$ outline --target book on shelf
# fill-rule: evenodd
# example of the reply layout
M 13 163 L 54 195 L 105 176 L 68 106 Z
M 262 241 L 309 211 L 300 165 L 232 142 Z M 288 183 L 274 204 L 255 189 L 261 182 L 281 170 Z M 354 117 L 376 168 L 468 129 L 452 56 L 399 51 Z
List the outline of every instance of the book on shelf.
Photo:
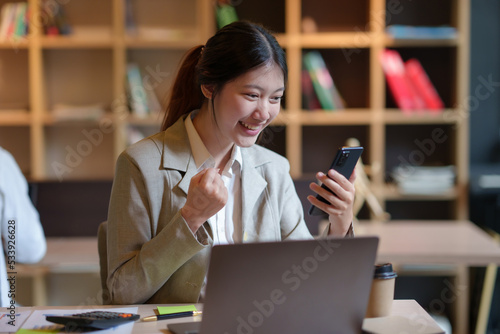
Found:
M 144 81 L 139 66 L 135 63 L 129 63 L 127 66 L 127 83 L 126 87 L 129 103 L 129 107 L 132 114 L 140 118 L 145 118 L 152 113 L 157 113 L 161 111 L 161 105 L 152 86 L 145 86 Z
M 392 176 L 396 183 L 399 191 L 401 194 L 414 195 L 437 195 L 449 193 L 454 188 L 456 173 L 455 166 L 451 165 L 446 166 L 399 166 L 393 169 Z
M 43 23 L 43 31 L 45 35 L 53 36 L 56 35 L 67 35 L 71 33 L 71 28 L 67 21 L 65 13 L 63 7 L 59 3 L 49 0 L 45 0 L 42 4 L 41 9 L 44 18 Z
M 124 1 L 125 15 L 125 26 L 126 32 L 130 35 L 136 35 L 137 33 L 137 26 L 135 22 L 133 9 L 132 0 L 123 0 Z
M 398 108 L 402 110 L 405 114 L 410 114 L 417 110 L 428 110 L 439 111 L 443 109 L 444 105 L 435 88 L 419 61 L 413 58 L 405 62 L 397 51 L 386 49 L 381 54 L 380 59 L 389 90 Z
M 418 60 L 414 58 L 408 60 L 405 64 L 405 70 L 410 80 L 410 82 L 418 94 L 424 102 L 425 108 L 431 110 L 442 110 L 444 107 L 444 103 L 438 94 L 436 89 L 430 80 L 427 74 Z
M 16 3 L 5 3 L 2 7 L 0 11 L 0 40 L 6 41 L 4 40 L 18 39 L 23 37 L 27 35 L 28 31 L 28 24 L 29 20 L 27 19 L 28 11 L 28 2 L 18 2 Z
M 301 73 L 301 78 L 302 100 L 302 108 L 305 110 L 316 110 L 321 109 L 321 105 L 316 95 L 311 78 L 307 70 L 303 69 Z
M 394 39 L 411 39 L 415 40 L 422 39 L 456 39 L 457 35 L 457 30 L 455 27 L 447 26 L 423 26 L 401 25 L 389 25 L 386 29 L 387 34 Z
M 215 6 L 216 21 L 218 29 L 219 29 L 233 22 L 238 21 L 238 16 L 236 11 L 230 1 L 224 0 L 219 0 Z
M 129 96 L 130 106 L 132 114 L 142 118 L 146 117 L 149 111 L 147 103 L 147 98 L 146 91 L 143 85 L 142 77 L 138 65 L 134 63 L 128 63 L 127 66 L 127 87 Z
M 405 73 L 404 63 L 397 51 L 391 50 L 384 50 L 382 53 L 380 58 L 383 70 L 386 77 L 387 84 L 397 105 L 404 113 L 412 110 L 416 107 L 413 98 L 413 93 L 408 82 L 408 79 Z
M 65 11 L 63 6 L 56 1 L 46 0 L 42 2 L 41 10 L 44 17 L 43 22 L 43 28 L 44 34 L 49 36 L 64 35 L 68 35 L 72 33 L 72 29 L 67 19 Z
M 327 110 L 345 109 L 345 104 L 335 85 L 332 77 L 321 54 L 317 51 L 311 51 L 303 54 L 303 62 L 304 68 L 309 75 L 314 92 L 320 104 L 322 109 Z M 307 80 L 305 89 L 307 89 Z

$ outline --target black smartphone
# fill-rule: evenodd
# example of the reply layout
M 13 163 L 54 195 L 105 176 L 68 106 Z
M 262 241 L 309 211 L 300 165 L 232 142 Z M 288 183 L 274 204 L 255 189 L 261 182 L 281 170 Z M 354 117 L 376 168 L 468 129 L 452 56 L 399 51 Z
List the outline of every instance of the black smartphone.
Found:
M 339 148 L 333 161 L 329 169 L 333 169 L 348 179 L 349 179 L 363 151 L 363 147 L 343 147 Z M 309 211 L 309 215 L 325 215 L 326 213 L 320 209 L 313 205 L 312 205 Z M 316 198 L 321 201 L 329 204 L 329 202 L 319 195 L 317 195 Z M 326 189 L 331 192 L 329 188 L 322 184 L 322 188 Z

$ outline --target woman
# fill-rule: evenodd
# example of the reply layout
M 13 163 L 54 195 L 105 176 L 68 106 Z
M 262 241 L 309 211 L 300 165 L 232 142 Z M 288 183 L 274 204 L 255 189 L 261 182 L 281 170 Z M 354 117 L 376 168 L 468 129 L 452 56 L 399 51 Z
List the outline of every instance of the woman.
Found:
M 119 304 L 154 303 L 191 303 L 198 302 L 206 274 L 210 248 L 214 244 L 312 238 L 303 219 L 303 210 L 289 173 L 289 165 L 286 159 L 266 149 L 254 144 L 262 131 L 278 115 L 287 77 L 287 69 L 284 52 L 270 33 L 256 24 L 237 22 L 220 29 L 204 46 L 193 47 L 186 55 L 173 86 L 161 132 L 127 148 L 118 158 L 108 217 L 108 287 L 112 302 Z M 316 184 L 311 183 L 311 189 L 332 203 L 327 205 L 310 196 L 309 201 L 329 214 L 330 225 L 327 231 L 330 235 L 345 236 L 351 232 L 352 208 L 354 194 L 353 177 L 349 180 L 330 171 L 328 176 L 318 172 L 318 179 L 338 195 L 333 195 Z

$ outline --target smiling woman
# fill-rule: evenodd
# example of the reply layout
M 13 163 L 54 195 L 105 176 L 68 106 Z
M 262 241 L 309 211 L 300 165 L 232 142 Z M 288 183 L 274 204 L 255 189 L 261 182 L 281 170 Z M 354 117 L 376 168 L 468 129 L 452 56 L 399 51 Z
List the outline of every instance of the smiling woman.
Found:
M 304 221 L 302 206 L 289 173 L 289 163 L 284 157 L 255 144 L 260 134 L 280 112 L 280 101 L 284 93 L 287 79 L 287 68 L 284 52 L 271 34 L 261 26 L 246 22 L 235 22 L 221 29 L 202 46 L 195 47 L 186 54 L 173 85 L 161 132 L 130 146 L 118 158 L 108 214 L 107 248 L 108 258 L 107 284 L 112 302 L 121 304 L 198 302 L 202 294 L 211 246 L 217 244 L 298 239 L 308 239 L 312 237 Z M 331 202 L 315 204 L 329 214 L 331 224 L 325 232 L 341 236 L 350 235 L 354 194 L 353 177 L 349 180 L 338 174 L 319 174 L 318 179 L 335 192 L 337 196 L 314 184 L 311 189 Z M 131 284 L 141 288 L 131 289 Z

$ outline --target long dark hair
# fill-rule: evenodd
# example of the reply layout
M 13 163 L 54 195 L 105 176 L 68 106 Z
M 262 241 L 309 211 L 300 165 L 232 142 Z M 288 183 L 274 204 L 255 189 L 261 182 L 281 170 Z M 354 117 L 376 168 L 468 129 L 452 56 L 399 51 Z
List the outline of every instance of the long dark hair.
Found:
M 201 90 L 201 85 L 213 85 L 212 101 L 225 84 L 250 70 L 262 65 L 274 62 L 282 69 L 285 83 L 287 82 L 288 72 L 285 53 L 271 33 L 263 27 L 257 24 L 244 21 L 237 21 L 224 27 L 208 40 L 205 46 L 200 45 L 189 50 L 184 57 L 170 93 L 166 110 L 162 125 L 163 131 L 175 123 L 181 116 L 201 107 L 205 99 Z

